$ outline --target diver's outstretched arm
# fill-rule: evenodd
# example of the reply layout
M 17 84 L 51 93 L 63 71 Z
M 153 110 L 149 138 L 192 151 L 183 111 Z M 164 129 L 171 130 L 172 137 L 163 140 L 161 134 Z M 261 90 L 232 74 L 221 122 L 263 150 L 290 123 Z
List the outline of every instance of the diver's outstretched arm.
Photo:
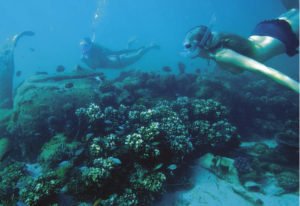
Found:
M 282 85 L 283 85 L 289 88 L 298 93 L 299 93 L 299 83 L 291 78 L 280 72 L 272 68 L 268 67 L 263 64 L 248 57 L 242 55 L 232 50 L 228 49 L 219 49 L 212 57 L 217 63 L 226 67 L 235 67 L 244 70 L 260 73 L 268 77 Z

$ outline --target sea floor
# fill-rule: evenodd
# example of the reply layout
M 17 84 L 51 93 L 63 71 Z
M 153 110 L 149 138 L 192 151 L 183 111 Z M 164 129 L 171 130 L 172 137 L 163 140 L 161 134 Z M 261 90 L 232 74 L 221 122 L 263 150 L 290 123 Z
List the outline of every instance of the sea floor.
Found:
M 184 190 L 165 194 L 161 201 L 155 204 L 155 206 L 220 206 L 255 206 L 261 205 L 268 206 L 299 206 L 299 196 L 295 194 L 286 194 L 278 196 L 274 195 L 266 195 L 259 193 L 249 193 L 254 199 L 259 200 L 255 203 L 250 201 L 238 194 L 233 190 L 234 185 L 231 184 L 219 178 L 208 170 L 200 166 L 195 166 L 193 178 L 195 186 L 189 190 Z M 279 189 L 274 185 L 270 186 L 270 188 Z

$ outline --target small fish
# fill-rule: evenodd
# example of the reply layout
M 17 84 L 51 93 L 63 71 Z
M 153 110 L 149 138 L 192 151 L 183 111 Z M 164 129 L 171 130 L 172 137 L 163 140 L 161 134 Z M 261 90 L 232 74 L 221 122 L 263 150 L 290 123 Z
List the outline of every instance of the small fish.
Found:
M 16 76 L 19 77 L 20 77 L 22 73 L 23 72 L 19 70 L 16 72 Z
M 58 65 L 56 68 L 56 72 L 64 72 L 65 71 L 65 67 L 62 65 Z
M 112 124 L 114 123 L 110 120 L 105 120 L 104 123 L 107 124 Z
M 31 48 L 28 49 L 32 52 L 35 52 L 35 49 L 31 47 Z
M 170 66 L 163 66 L 162 69 L 164 72 L 171 72 L 172 70 Z
M 152 145 L 155 146 L 159 145 L 161 143 L 159 142 L 153 142 Z
M 124 130 L 125 129 L 123 125 L 119 126 L 118 127 L 119 130 Z
M 70 88 L 74 87 L 74 84 L 71 82 L 65 84 L 65 88 Z
M 177 169 L 177 165 L 176 164 L 172 164 L 167 167 L 169 170 L 176 170 Z
M 58 167 L 66 167 L 71 166 L 71 162 L 67 160 L 63 160 L 65 161 L 61 161 L 58 165 Z
M 121 165 L 122 163 L 120 159 L 113 157 L 109 157 L 108 159 L 112 162 L 117 165 Z
M 161 163 L 157 165 L 153 168 L 153 171 L 159 170 L 161 167 L 162 169 L 163 163 Z
M 93 78 L 95 79 L 95 80 L 101 83 L 104 81 L 100 78 L 102 77 L 97 76 Z
M 74 156 L 79 156 L 84 152 L 84 148 L 79 148 L 81 149 L 77 149 L 74 154 L 76 155 Z

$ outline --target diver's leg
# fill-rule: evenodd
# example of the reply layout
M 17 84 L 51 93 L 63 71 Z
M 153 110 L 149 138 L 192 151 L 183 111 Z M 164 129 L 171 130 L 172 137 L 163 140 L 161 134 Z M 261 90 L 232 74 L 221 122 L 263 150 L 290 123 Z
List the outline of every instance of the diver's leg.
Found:
M 108 59 L 107 66 L 110 68 L 120 68 L 125 67 L 136 62 L 137 61 L 145 54 L 147 50 L 144 48 L 139 48 L 141 49 L 133 50 L 124 50 L 121 54 L 121 51 L 116 52 L 112 55 L 107 56 L 107 61 Z
M 278 19 L 281 19 L 286 21 L 291 25 L 293 32 L 297 35 L 299 35 L 299 9 L 297 9 L 293 8 L 279 16 Z
M 113 55 L 121 55 L 129 53 L 134 53 L 138 51 L 140 49 L 122 49 L 124 50 L 115 51 L 110 54 Z
M 120 62 L 125 66 L 126 66 L 134 63 L 140 59 L 149 49 L 143 48 L 142 48 L 132 51 L 124 53 L 120 55 L 119 54 Z
M 154 44 L 152 44 L 146 47 L 142 47 L 138 49 L 134 50 L 130 50 L 130 52 L 127 52 L 119 55 L 120 62 L 125 66 L 129 65 L 130 64 L 135 63 L 137 61 L 149 51 L 153 49 L 157 49 L 160 47 Z

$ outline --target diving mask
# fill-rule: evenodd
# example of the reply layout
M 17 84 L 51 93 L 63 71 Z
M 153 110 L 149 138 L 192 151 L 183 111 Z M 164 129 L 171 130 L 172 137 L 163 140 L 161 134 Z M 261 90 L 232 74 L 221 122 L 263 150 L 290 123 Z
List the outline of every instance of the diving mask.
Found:
M 210 29 L 208 27 L 204 26 L 197 26 L 189 31 L 186 35 L 183 46 L 184 46 L 184 56 L 195 58 L 201 51 L 202 50 L 207 50 L 209 47 L 212 37 L 212 33 Z

